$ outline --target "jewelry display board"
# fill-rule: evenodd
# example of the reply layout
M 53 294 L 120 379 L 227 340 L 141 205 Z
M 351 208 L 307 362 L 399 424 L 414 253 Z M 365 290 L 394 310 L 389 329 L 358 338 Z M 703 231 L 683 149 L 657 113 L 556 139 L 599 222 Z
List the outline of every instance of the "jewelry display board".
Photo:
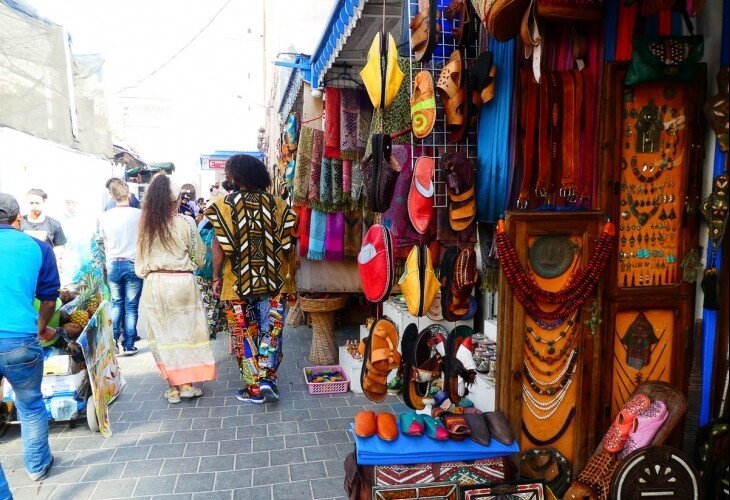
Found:
M 585 394 L 597 394 L 600 382 L 597 366 L 601 366 L 601 331 L 593 328 L 596 296 L 600 277 L 610 255 L 605 243 L 616 238 L 601 236 L 604 222 L 602 213 L 591 211 L 551 212 L 520 212 L 507 212 L 505 231 L 513 250 L 505 252 L 500 245 L 499 334 L 497 348 L 497 407 L 507 414 L 512 427 L 517 433 L 521 452 L 551 448 L 566 460 L 566 470 L 579 470 L 589 455 L 588 435 L 598 408 L 595 399 Z M 549 303 L 551 293 L 566 294 L 562 303 Z M 595 281 L 593 286 L 582 286 L 589 281 Z
M 699 199 L 704 120 L 701 108 L 704 98 L 706 66 L 698 65 L 693 83 L 686 84 L 663 81 L 624 86 L 627 63 L 608 63 L 605 68 L 599 139 L 601 146 L 599 174 L 603 187 L 599 201 L 606 214 L 616 222 L 617 242 L 611 259 L 603 304 L 604 360 L 601 366 L 601 407 L 590 443 L 594 448 L 634 389 L 645 380 L 669 381 L 686 395 L 692 354 L 696 284 L 699 263 Z M 680 425 L 669 443 L 679 445 L 682 429 Z

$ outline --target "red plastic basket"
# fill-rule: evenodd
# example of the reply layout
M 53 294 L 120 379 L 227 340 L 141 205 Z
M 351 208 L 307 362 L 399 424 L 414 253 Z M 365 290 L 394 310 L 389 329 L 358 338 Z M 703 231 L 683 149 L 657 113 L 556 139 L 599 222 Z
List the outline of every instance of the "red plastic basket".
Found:
M 350 380 L 345 371 L 340 365 L 332 365 L 330 366 L 315 366 L 303 368 L 303 375 L 308 387 L 309 393 L 314 395 L 343 393 L 348 391 Z M 331 382 L 315 383 L 309 382 L 307 375 L 307 371 L 311 371 L 312 375 L 317 375 L 329 371 L 334 371 L 341 375 L 344 379 L 343 381 L 335 382 Z

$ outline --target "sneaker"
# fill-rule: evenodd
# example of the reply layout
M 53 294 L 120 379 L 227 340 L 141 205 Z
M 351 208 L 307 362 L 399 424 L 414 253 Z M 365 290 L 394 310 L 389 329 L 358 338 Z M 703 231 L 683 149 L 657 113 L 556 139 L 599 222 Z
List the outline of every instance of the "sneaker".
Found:
M 279 399 L 279 391 L 275 383 L 271 381 L 267 380 L 261 380 L 260 383 L 260 393 L 264 400 L 264 402 L 277 402 Z
M 38 481 L 45 478 L 48 474 L 53 464 L 54 460 L 54 456 L 52 454 L 48 465 L 39 472 L 32 473 L 28 473 L 29 477 L 34 481 Z
M 400 393 L 403 389 L 403 385 L 402 378 L 397 374 L 387 385 L 387 393 L 391 395 L 396 395 Z
M 138 348 L 133 346 L 131 347 L 124 347 L 120 355 L 125 356 L 131 356 L 137 353 L 138 352 Z
M 254 394 L 251 386 L 247 386 L 238 390 L 236 396 L 238 400 L 249 403 L 257 404 L 261 404 L 265 402 L 264 397 L 260 394 Z

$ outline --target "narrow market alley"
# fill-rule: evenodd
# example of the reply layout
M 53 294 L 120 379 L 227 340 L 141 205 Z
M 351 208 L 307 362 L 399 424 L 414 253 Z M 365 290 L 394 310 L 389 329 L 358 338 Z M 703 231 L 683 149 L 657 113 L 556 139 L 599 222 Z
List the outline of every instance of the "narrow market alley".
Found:
M 118 358 L 127 384 L 122 394 L 110 407 L 113 436 L 108 439 L 90 432 L 83 419 L 73 428 L 66 424 L 51 424 L 51 448 L 55 458 L 49 477 L 37 483 L 31 482 L 24 469 L 19 424 L 12 424 L 0 439 L 0 457 L 15 500 L 38 499 L 70 500 L 126 498 L 131 499 L 207 499 L 270 499 L 281 500 L 345 498 L 343 460 L 353 448 L 353 440 L 348 430 L 354 416 L 366 406 L 376 410 L 362 394 L 309 395 L 302 368 L 314 365 L 308 360 L 312 331 L 308 326 L 286 327 L 284 339 L 285 357 L 279 372 L 280 402 L 258 405 L 242 403 L 234 395 L 241 382 L 235 360 L 227 351 L 227 337 L 221 333 L 213 343 L 218 369 L 217 381 L 203 384 L 203 397 L 170 405 L 162 396 L 165 386 L 143 339 L 138 355 Z M 338 345 L 357 336 L 357 327 L 346 326 L 336 330 Z M 379 409 L 398 412 L 406 406 L 390 395 Z

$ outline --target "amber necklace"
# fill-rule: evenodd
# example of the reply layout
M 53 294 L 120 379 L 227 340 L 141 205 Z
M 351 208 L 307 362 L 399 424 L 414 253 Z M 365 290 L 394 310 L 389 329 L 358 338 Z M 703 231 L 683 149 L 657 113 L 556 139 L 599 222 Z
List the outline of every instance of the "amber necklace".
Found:
M 535 333 L 533 327 L 525 323 L 527 333 L 533 337 L 535 341 L 542 343 L 548 346 L 546 352 L 549 354 L 555 354 L 555 344 L 567 335 L 568 332 L 575 323 L 575 319 L 578 313 L 577 309 L 573 314 L 572 318 L 566 322 L 566 326 L 555 339 L 547 340 L 543 338 Z
M 527 351 L 539 360 L 544 363 L 551 365 L 559 361 L 566 356 L 566 355 L 572 348 L 577 337 L 577 328 L 575 328 L 575 323 L 565 328 L 570 329 L 570 333 L 566 342 L 566 344 L 555 356 L 551 355 L 543 356 L 536 347 L 532 344 L 528 335 L 525 335 L 525 343 Z
M 513 245 L 504 228 L 504 221 L 498 221 L 496 238 L 499 259 L 506 278 L 516 298 L 523 306 L 531 317 L 536 317 L 543 320 L 553 320 L 566 317 L 581 306 L 596 286 L 610 259 L 614 242 L 615 230 L 614 224 L 609 220 L 605 225 L 594 251 L 586 267 L 572 284 L 557 292 L 547 291 L 534 284 L 520 263 Z M 559 309 L 552 311 L 544 311 L 538 303 L 560 304 Z

